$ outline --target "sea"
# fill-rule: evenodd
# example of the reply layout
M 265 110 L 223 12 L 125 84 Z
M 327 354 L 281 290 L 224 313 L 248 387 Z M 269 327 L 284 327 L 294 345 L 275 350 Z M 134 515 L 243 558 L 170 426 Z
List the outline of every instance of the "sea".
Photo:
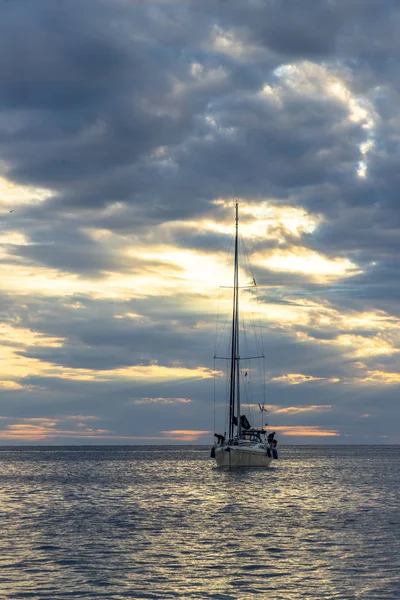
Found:
M 4 447 L 0 447 L 0 599 L 93 600 L 151 599 L 250 600 L 254 598 L 277 600 L 324 599 L 400 600 L 400 511 L 399 502 L 400 446 L 280 446 L 278 459 L 269 470 L 224 471 L 216 469 L 207 446 L 134 446 Z

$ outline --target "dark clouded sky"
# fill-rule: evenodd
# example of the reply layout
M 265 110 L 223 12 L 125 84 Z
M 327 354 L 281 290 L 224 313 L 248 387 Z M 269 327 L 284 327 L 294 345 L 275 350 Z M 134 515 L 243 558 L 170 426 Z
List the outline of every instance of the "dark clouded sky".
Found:
M 226 321 L 230 308 L 229 291 L 218 287 L 232 281 L 226 258 L 234 229 L 234 198 L 240 198 L 241 231 L 254 272 L 240 273 L 245 284 L 254 274 L 258 284 L 258 302 L 252 289 L 244 289 L 240 301 L 247 314 L 258 308 L 266 355 L 268 421 L 284 443 L 399 443 L 400 339 L 400 151 L 400 4 L 390 0 L 117 0 L 3 0 L 0 9 L 0 443 L 210 443 L 213 435 L 215 316 Z M 217 429 L 223 430 L 224 375 L 215 377 Z

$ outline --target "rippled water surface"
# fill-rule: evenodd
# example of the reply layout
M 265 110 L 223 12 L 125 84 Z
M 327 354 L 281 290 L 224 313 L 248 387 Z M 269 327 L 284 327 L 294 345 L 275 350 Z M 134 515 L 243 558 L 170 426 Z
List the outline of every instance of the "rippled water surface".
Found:
M 0 448 L 0 598 L 67 599 L 122 598 L 239 599 L 266 598 L 287 600 L 332 598 L 400 600 L 400 515 L 398 495 L 400 468 L 400 447 L 388 446 L 366 447 L 280 447 L 280 459 L 270 470 L 217 471 L 209 457 L 209 447 L 112 447 Z

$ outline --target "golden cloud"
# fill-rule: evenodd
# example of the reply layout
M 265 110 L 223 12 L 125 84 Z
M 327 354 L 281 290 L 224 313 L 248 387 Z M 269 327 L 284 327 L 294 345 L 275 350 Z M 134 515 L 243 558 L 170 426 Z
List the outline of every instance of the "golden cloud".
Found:
M 313 232 L 322 220 L 321 216 L 311 216 L 303 209 L 290 206 L 276 205 L 272 202 L 265 201 L 259 202 L 249 202 L 242 200 L 240 204 L 240 233 L 242 238 L 257 240 L 273 239 L 283 243 L 289 235 L 299 239 L 303 234 Z M 223 206 L 226 216 L 224 220 L 215 221 L 211 219 L 206 219 L 195 221 L 173 221 L 162 225 L 163 230 L 172 231 L 186 228 L 202 232 L 213 232 L 231 236 L 233 232 L 233 201 L 220 198 L 213 201 L 214 205 Z
M 86 293 L 93 298 L 126 299 L 136 297 L 178 294 L 182 310 L 216 315 L 216 299 L 220 294 L 220 283 L 231 283 L 231 271 L 226 271 L 226 253 L 214 254 L 192 250 L 183 250 L 168 241 L 176 228 L 190 227 L 204 233 L 212 231 L 232 235 L 232 200 L 216 199 L 215 203 L 227 211 L 226 219 L 218 223 L 210 219 L 188 222 L 176 221 L 162 224 L 151 234 L 142 235 L 133 248 L 131 236 L 118 235 L 106 230 L 84 229 L 85 234 L 144 262 L 142 273 L 107 272 L 101 279 L 85 279 L 80 276 L 40 266 L 4 263 L 0 265 L 0 281 L 7 282 L 7 294 L 58 296 L 70 307 L 80 311 L 84 306 L 69 296 Z M 354 312 L 341 312 L 325 301 L 290 298 L 287 303 L 257 303 L 253 291 L 243 290 L 241 305 L 245 312 L 259 313 L 262 320 L 270 325 L 292 333 L 299 342 L 330 345 L 339 347 L 346 359 L 396 354 L 400 345 L 400 320 L 382 311 Z M 274 206 L 273 201 L 259 202 L 241 202 L 243 237 L 258 240 L 267 237 L 290 244 L 290 236 L 298 238 L 295 246 L 252 256 L 258 264 L 282 272 L 301 272 L 315 279 L 350 276 L 359 270 L 349 259 L 325 257 L 300 246 L 302 236 L 315 230 L 322 220 L 320 216 L 312 216 L 302 209 L 290 206 Z M 74 369 L 23 356 L 23 350 L 30 347 L 61 347 L 66 341 L 62 338 L 45 335 L 26 328 L 2 324 L 0 330 L 2 361 L 0 365 L 0 389 L 19 390 L 24 388 L 22 378 L 34 375 L 82 381 L 132 379 L 160 382 L 171 380 L 205 379 L 213 376 L 212 371 L 202 367 L 187 369 L 179 365 L 164 367 L 156 364 L 98 371 L 87 369 Z M 338 383 L 338 378 L 322 378 L 300 373 L 287 373 L 270 380 L 279 383 L 293 385 L 305 383 Z M 371 371 L 360 380 L 364 383 L 395 383 L 397 375 Z M 30 242 L 17 232 L 9 232 L 1 239 L 4 244 L 25 244 Z M 220 314 L 231 314 L 230 289 L 220 300 Z M 121 319 L 147 319 L 143 315 L 127 312 L 115 317 Z M 204 320 L 197 327 L 214 329 L 214 319 Z M 45 199 L 51 192 L 39 190 L 37 198 Z M 10 184 L 15 194 L 27 192 Z M 123 210 L 119 204 L 108 210 Z M 245 283 L 250 278 L 242 272 L 242 278 Z M 312 333 L 327 331 L 326 337 Z M 0 189 L 5 180 L 0 178 Z M 343 93 L 337 87 L 336 94 Z
M 57 429 L 49 425 L 33 425 L 25 423 L 12 424 L 0 431 L 0 439 L 8 440 L 13 439 L 25 441 L 32 441 L 53 440 L 59 438 L 87 439 L 100 438 L 110 438 L 114 437 L 108 430 L 100 429 L 92 429 L 88 428 L 80 430 Z
M 299 425 L 297 426 L 277 426 L 273 427 L 273 430 L 280 431 L 283 435 L 288 436 L 313 437 L 336 437 L 341 435 L 337 430 L 328 429 L 321 429 L 316 426 Z
M 400 373 L 393 372 L 389 372 L 378 370 L 370 370 L 365 368 L 363 375 L 356 375 L 352 381 L 353 384 L 374 385 L 398 385 L 400 382 Z
M 23 417 L 19 419 L 14 419 L 10 417 L 4 417 L 3 420 L 10 421 L 16 420 L 17 422 L 5 424 L 0 431 L 0 439 L 9 440 L 34 441 L 52 440 L 67 437 L 76 439 L 113 437 L 112 433 L 105 429 L 96 429 L 90 428 L 83 424 L 77 423 L 76 427 L 84 427 L 84 429 L 79 429 L 63 428 L 59 426 L 64 423 L 81 418 L 81 415 L 71 415 L 66 417 L 58 417 L 54 418 L 42 417 Z M 96 419 L 98 418 L 89 416 L 84 419 Z
M 307 412 L 318 412 L 328 410 L 332 408 L 332 405 L 317 405 L 299 406 L 295 406 L 281 407 L 277 405 L 267 405 L 268 411 L 274 414 L 297 414 Z
M 172 397 L 158 397 L 154 398 L 148 397 L 142 398 L 132 401 L 136 404 L 184 404 L 191 403 L 192 399 L 188 398 Z
M 206 436 L 211 434 L 213 432 L 206 430 L 172 430 L 168 431 L 162 431 L 162 432 L 166 439 L 170 440 L 183 441 L 195 441 L 202 437 Z
M 271 378 L 270 381 L 273 382 L 286 383 L 290 385 L 296 385 L 311 382 L 323 382 L 336 383 L 341 380 L 337 378 L 331 378 L 315 377 L 310 375 L 306 375 L 297 373 L 289 373 L 284 375 Z
M 18 184 L 15 183 L 3 176 L 0 176 L 0 207 L 13 210 L 20 205 L 32 204 L 36 204 L 44 201 L 54 194 L 52 191 L 48 189 Z
M 17 382 L 10 380 L 0 380 L 0 389 L 11 390 L 20 390 L 24 389 L 24 386 Z
M 284 250 L 286 251 L 275 250 L 265 255 L 259 254 L 254 257 L 256 263 L 275 271 L 301 273 L 322 282 L 333 279 L 353 276 L 362 272 L 357 266 L 348 259 L 338 258 L 329 258 L 318 253 L 304 248 L 297 248 L 294 250 Z
M 20 389 L 24 386 L 22 381 L 16 381 L 30 376 L 53 377 L 78 381 L 90 381 L 135 380 L 158 382 L 178 380 L 194 380 L 207 379 L 213 377 L 213 371 L 204 367 L 186 368 L 177 364 L 170 367 L 162 366 L 155 363 L 143 366 L 139 365 L 115 369 L 97 370 L 65 367 L 37 359 L 23 356 L 20 352 L 28 345 L 47 346 L 47 340 L 50 346 L 57 347 L 61 344 L 59 339 L 34 334 L 28 330 L 24 330 L 24 332 L 18 331 L 18 335 L 14 332 L 10 339 L 19 345 L 15 347 L 0 345 L 2 360 L 0 364 L 0 387 L 11 389 Z M 26 332 L 26 340 L 23 339 Z

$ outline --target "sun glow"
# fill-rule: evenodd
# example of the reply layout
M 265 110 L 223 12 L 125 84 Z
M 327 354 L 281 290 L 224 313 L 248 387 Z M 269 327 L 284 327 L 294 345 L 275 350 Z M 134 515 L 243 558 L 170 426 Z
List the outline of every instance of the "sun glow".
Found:
M 18 184 L 17 184 L 0 175 L 0 207 L 5 208 L 9 208 L 13 209 L 20 205 L 36 204 L 44 201 L 53 195 L 53 191 L 43 188 Z
M 275 271 L 303 273 L 321 281 L 328 279 L 353 276 L 362 272 L 350 260 L 341 258 L 333 259 L 325 257 L 315 252 L 310 251 L 304 248 L 293 251 L 288 251 L 284 252 L 276 251 L 265 258 L 258 256 L 258 262 Z
M 178 249 L 170 246 L 162 246 L 149 252 L 145 249 L 139 251 L 141 257 L 149 261 L 159 261 L 164 265 L 158 270 L 164 273 L 164 277 L 167 277 L 170 285 L 175 291 L 182 282 L 190 283 L 190 287 L 191 293 L 211 293 L 216 291 L 221 284 L 221 280 L 226 272 L 225 270 L 226 256 L 213 255 L 196 251 Z M 132 250 L 132 255 L 137 255 L 138 249 Z M 168 283 L 165 279 L 164 284 Z
M 304 209 L 285 205 L 276 205 L 272 202 L 265 201 L 256 203 L 240 201 L 240 233 L 243 238 L 275 239 L 283 243 L 288 235 L 299 239 L 303 234 L 312 233 L 322 221 L 322 217 L 318 215 L 309 215 Z M 222 206 L 229 215 L 229 220 L 217 222 L 210 220 L 203 221 L 200 225 L 204 229 L 226 234 L 232 234 L 233 230 L 231 212 L 232 214 L 232 201 L 219 198 L 212 202 L 218 206 Z

